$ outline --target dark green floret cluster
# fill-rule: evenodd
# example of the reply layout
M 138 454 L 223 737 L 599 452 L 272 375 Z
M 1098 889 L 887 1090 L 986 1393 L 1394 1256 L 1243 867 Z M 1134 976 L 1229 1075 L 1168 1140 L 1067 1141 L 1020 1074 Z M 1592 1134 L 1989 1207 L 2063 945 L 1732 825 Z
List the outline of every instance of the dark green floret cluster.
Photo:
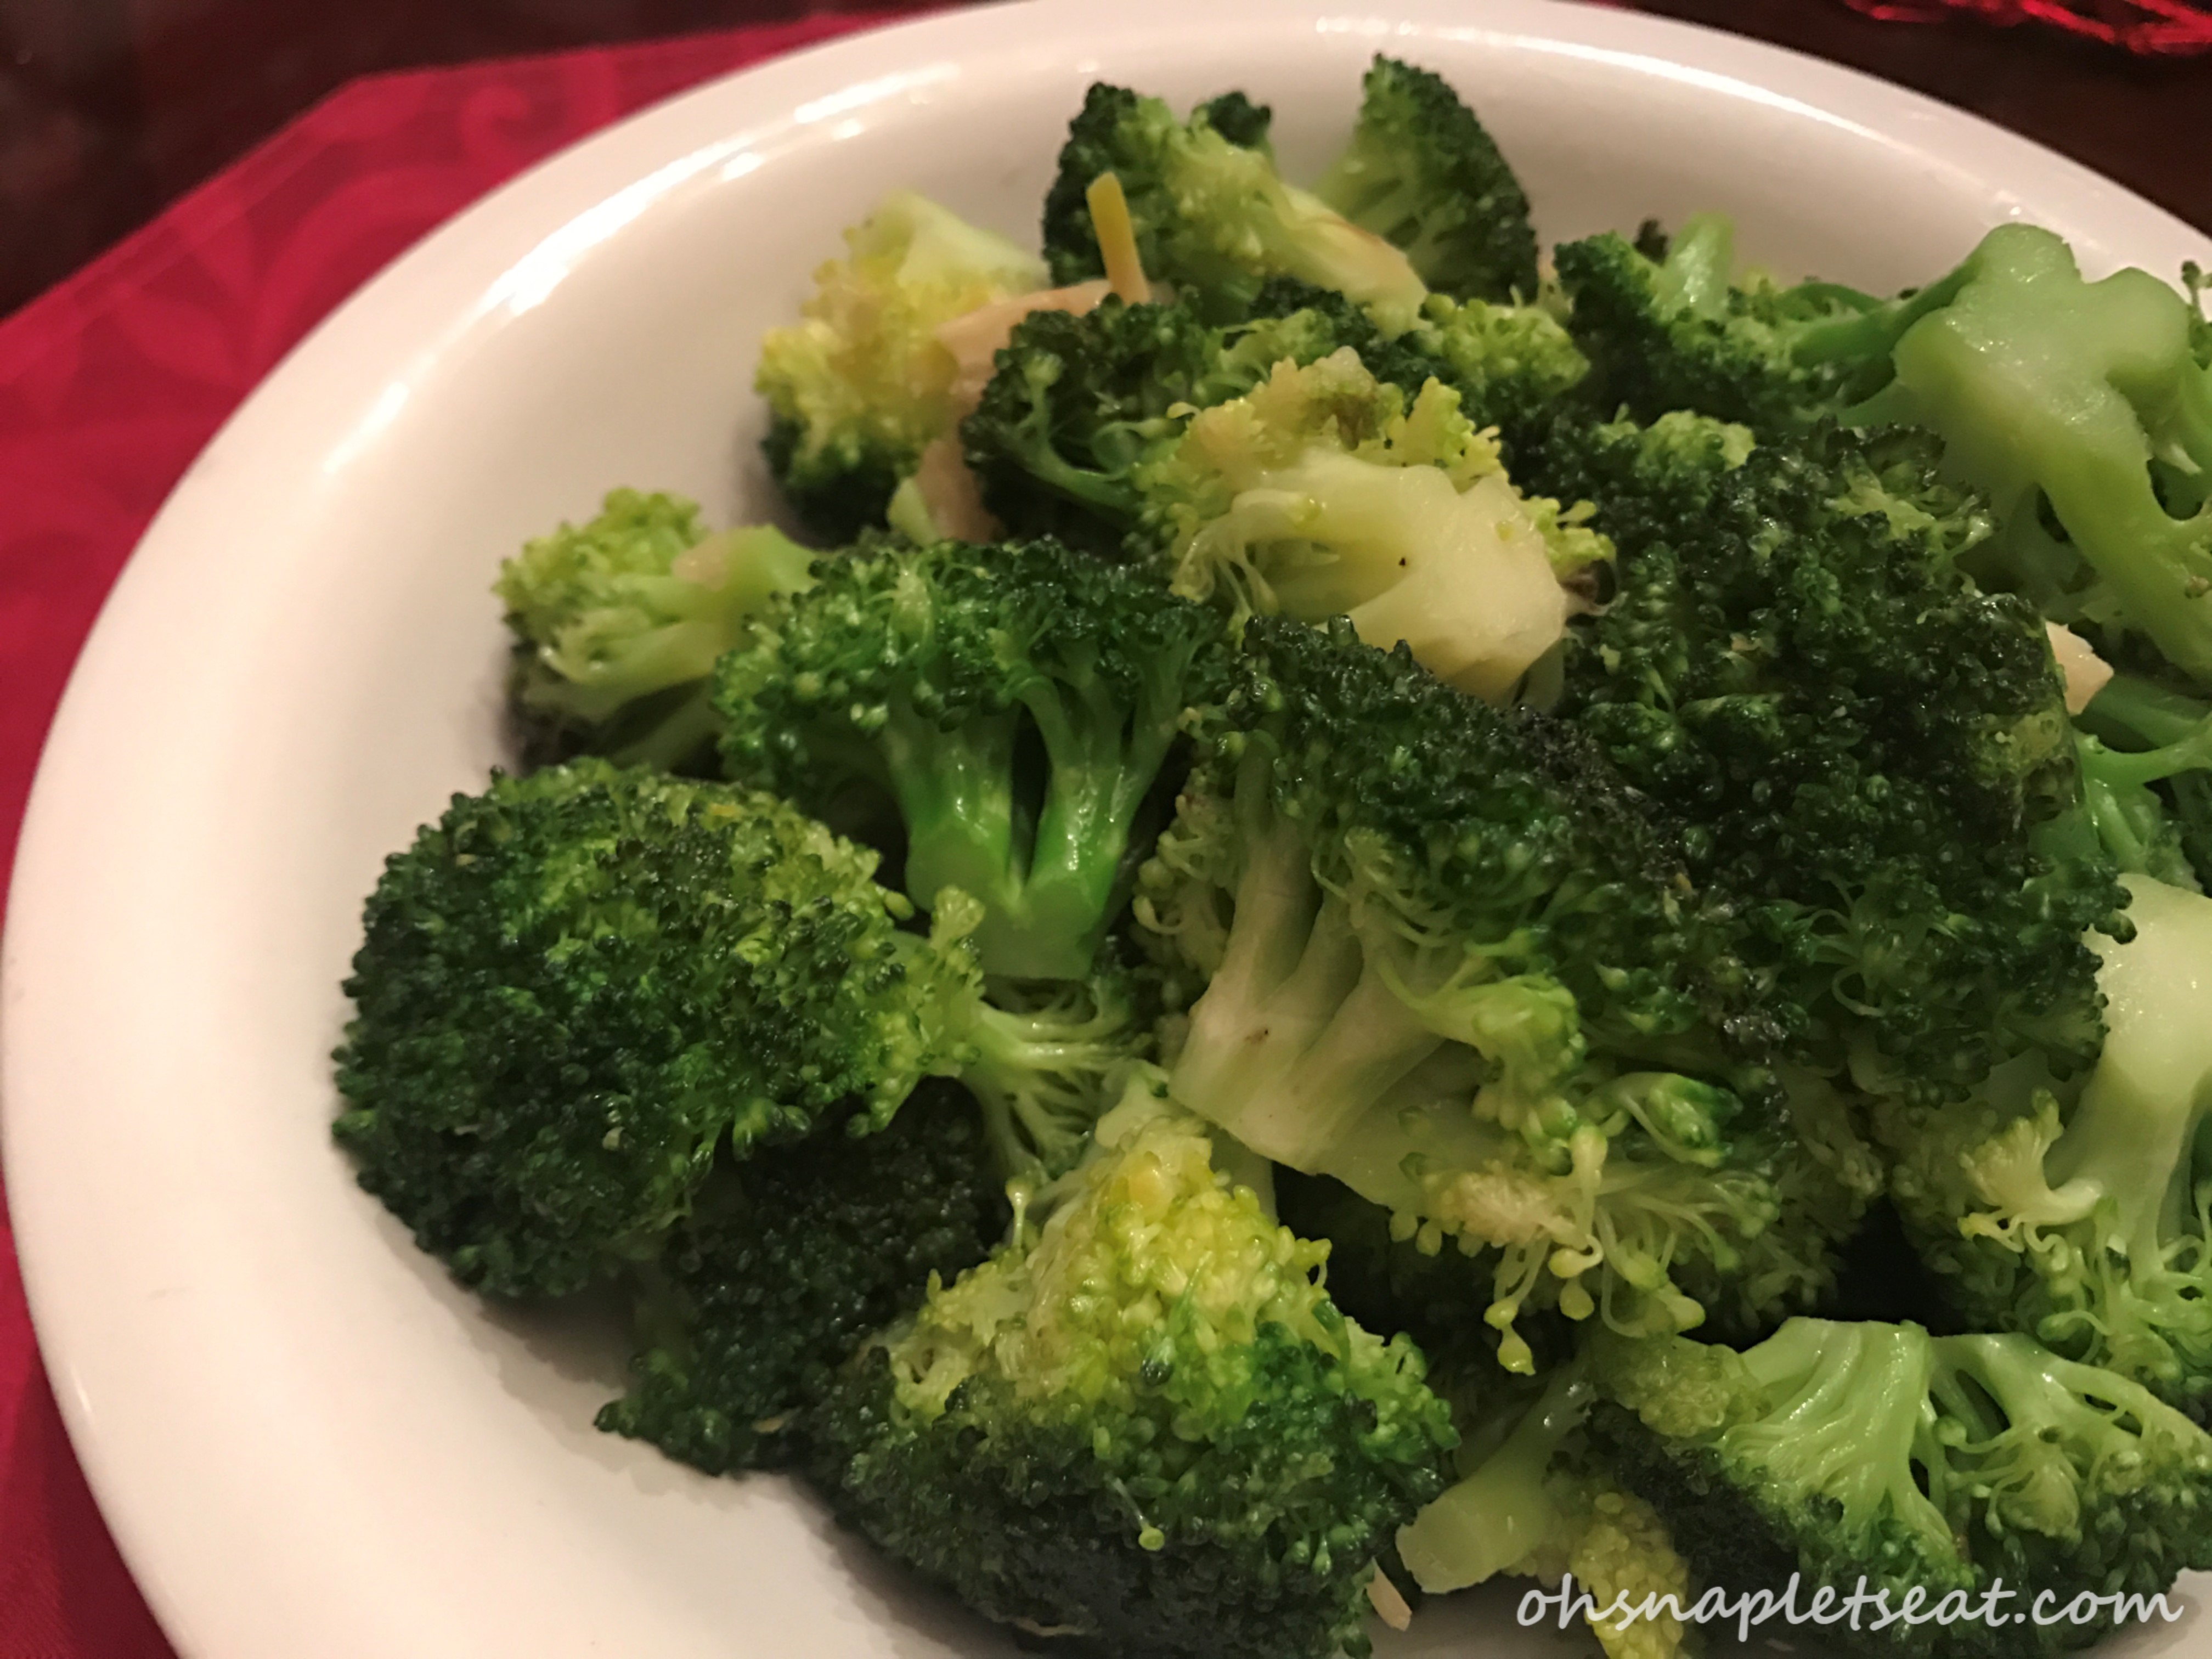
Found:
M 768 526 L 717 528 L 684 496 L 618 489 L 501 567 L 515 763 L 421 830 L 369 895 L 337 1062 L 337 1134 L 366 1189 L 465 1286 L 502 1302 L 627 1301 L 628 1381 L 598 1425 L 713 1476 L 783 1471 L 887 1556 L 1036 1648 L 1114 1659 L 1359 1659 L 1436 1598 L 1507 1577 L 1557 1593 L 1610 1659 L 1659 1659 L 1819 1619 L 1829 1640 L 1895 1659 L 2044 1659 L 2172 1612 L 2176 1579 L 2212 1559 L 2212 338 L 2199 272 L 2085 278 L 2057 237 L 2011 223 L 1897 296 L 1737 266 L 1731 222 L 1710 213 L 1540 250 L 1537 210 L 1492 133 L 1443 76 L 1377 56 L 1349 137 L 1306 178 L 1277 157 L 1274 110 L 1233 90 L 1189 108 L 1100 83 L 1073 115 L 1031 246 L 905 190 L 878 204 L 759 353 L 768 470 L 808 547 Z

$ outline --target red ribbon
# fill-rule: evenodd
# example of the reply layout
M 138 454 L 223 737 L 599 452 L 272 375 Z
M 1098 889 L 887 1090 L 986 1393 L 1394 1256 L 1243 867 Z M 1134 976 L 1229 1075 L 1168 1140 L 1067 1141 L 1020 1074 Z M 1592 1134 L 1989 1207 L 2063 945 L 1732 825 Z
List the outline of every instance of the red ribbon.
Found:
M 2212 52 L 2212 10 L 2187 0 L 2083 0 L 2079 5 L 2063 0 L 1845 0 L 1856 10 L 1881 21 L 1927 23 L 1965 15 L 2002 27 L 2037 21 L 2075 35 L 2148 56 L 2188 56 Z

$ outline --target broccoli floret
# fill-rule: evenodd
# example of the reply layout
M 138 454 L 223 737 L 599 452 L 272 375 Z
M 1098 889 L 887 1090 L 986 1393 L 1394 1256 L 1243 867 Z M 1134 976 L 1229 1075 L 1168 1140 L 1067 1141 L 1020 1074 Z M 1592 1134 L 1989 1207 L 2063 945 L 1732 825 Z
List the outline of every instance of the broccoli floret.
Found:
M 2149 874 L 2166 884 L 2200 891 L 2212 873 L 2212 705 L 2134 675 L 2119 674 L 2098 690 L 2076 723 L 2085 730 L 2081 763 L 2089 808 L 2106 849 L 2124 872 Z
M 960 888 L 987 908 L 976 941 L 987 972 L 1069 980 L 1084 976 L 1125 888 L 1136 816 L 1175 742 L 1185 703 L 1200 700 L 1222 638 L 1218 618 L 1134 574 L 1041 541 L 975 548 L 953 543 L 855 556 L 821 566 L 822 581 L 764 615 L 750 644 L 722 659 L 716 700 L 727 721 L 722 748 L 729 774 L 824 810 L 858 787 L 894 802 L 907 837 L 903 885 L 917 903 L 932 908 L 941 889 Z
M 1093 552 L 1115 556 L 1140 515 L 1142 504 L 1131 476 L 1137 461 L 1181 429 L 1172 411 L 1183 404 L 1202 406 L 1236 395 L 1267 373 L 1267 362 L 1249 366 L 1231 350 L 1227 331 L 1208 325 L 1188 305 L 1127 305 L 1110 298 L 1086 314 L 1036 312 L 1017 325 L 975 410 L 961 424 L 963 451 L 987 508 L 1015 537 L 1053 536 Z M 1279 327 L 1267 331 L 1268 350 L 1285 332 Z
M 1346 217 L 1404 251 L 1417 274 L 1431 289 L 1456 297 L 1500 301 L 1537 294 L 1537 244 L 1526 193 L 1489 134 L 1446 82 L 1434 74 L 1378 54 L 1364 78 L 1362 108 L 1350 143 L 1314 192 Z
M 1418 661 L 1457 688 L 1501 701 L 1538 659 L 1558 644 L 1580 597 L 1569 590 L 1612 550 L 1580 522 L 1586 511 L 1521 495 L 1504 473 L 1494 440 L 1466 419 L 1458 393 L 1431 378 L 1413 397 L 1376 378 L 1348 347 L 1302 368 L 1284 362 L 1251 393 L 1197 412 L 1177 443 L 1136 468 L 1149 532 L 1177 592 L 1219 604 L 1237 622 L 1255 612 L 1312 622 L 1347 615 L 1360 637 L 1385 648 L 1405 641 Z
M 1626 777 L 1682 823 L 1691 876 L 1744 905 L 1746 963 L 1790 1053 L 1814 1072 L 1920 1098 L 1962 1096 L 2008 1054 L 2039 1048 L 2079 1064 L 2094 1057 L 2100 1031 L 2086 929 L 2107 924 L 2124 903 L 2111 864 L 2094 843 L 2075 845 L 2081 783 L 2061 683 L 2044 623 L 2016 597 L 1982 593 L 1958 567 L 1988 526 L 1979 498 L 1940 482 L 1922 434 L 1817 432 L 1754 447 L 1743 430 L 1678 412 L 1652 425 L 1562 423 L 1545 445 L 1542 485 L 1594 501 L 1592 523 L 1615 544 L 1615 591 L 1602 613 L 1577 625 L 1559 708 L 1595 739 Z
M 914 471 L 929 442 L 951 435 L 960 410 L 955 394 L 959 362 L 936 331 L 965 314 L 1043 287 L 1043 270 L 1035 257 L 909 191 L 890 196 L 866 222 L 845 233 L 848 255 L 820 266 L 799 323 L 770 331 L 763 340 L 755 386 L 769 404 L 771 423 L 763 447 L 772 472 L 801 523 L 825 541 L 840 544 L 882 522 L 896 486 Z
M 2197 989 L 2212 951 L 2212 899 L 2137 875 L 2127 878 L 2133 936 L 2126 944 L 2099 939 L 2108 1036 L 2087 1082 L 2071 1086 L 2031 1076 L 1947 1111 L 1885 1118 L 1881 1127 L 1898 1153 L 1898 1198 L 1929 1261 L 1972 1321 L 2030 1332 L 2068 1357 L 2117 1371 L 2200 1413 L 2212 1404 L 2212 1190 L 2205 1182 L 2203 1122 L 2212 1104 L 2212 1050 Z
M 1157 1081 L 1140 1076 L 1045 1220 L 955 1283 L 934 1289 L 918 1315 L 862 1352 L 814 1416 L 810 1431 L 820 1482 L 847 1522 L 988 1615 L 1037 1635 L 1089 1638 L 1108 1651 L 1208 1659 L 1318 1659 L 1367 1653 L 1368 1583 L 1395 1528 L 1442 1488 L 1454 1431 L 1409 1342 L 1382 1342 L 1342 1316 L 1315 1279 L 1328 1251 L 1269 1223 L 1249 1189 L 1231 1189 L 1213 1167 L 1204 1127 L 1156 1094 Z
M 1771 1079 L 1741 1060 L 1733 1033 L 1758 1031 L 1739 1006 L 1730 919 L 1703 904 L 1638 802 L 1572 731 L 1528 713 L 1506 717 L 1436 681 L 1409 658 L 1361 645 L 1341 621 L 1322 630 L 1261 617 L 1249 626 L 1240 684 L 1205 724 L 1205 750 L 1157 854 L 1139 875 L 1137 919 L 1198 994 L 1172 1070 L 1176 1096 L 1261 1155 L 1307 1172 L 1333 1175 L 1415 1226 L 1431 1252 L 1449 1236 L 1494 1255 L 1489 1322 L 1505 1334 L 1504 1364 L 1525 1371 L 1534 1358 L 1513 1326 L 1524 1303 L 1630 1327 L 1687 1328 L 1705 1312 L 1680 1283 L 1704 1271 L 1719 1283 L 1820 1253 L 1777 1223 L 1778 1176 L 1790 1157 Z
M 2062 623 L 2078 619 L 2147 637 L 2172 664 L 2203 684 L 2212 681 L 2212 506 L 2203 500 L 2203 479 L 2212 471 L 2212 373 L 2197 360 L 2191 339 L 2198 313 L 2166 284 L 2137 269 L 2085 283 L 2066 244 L 2049 231 L 2014 223 L 1992 230 L 1895 342 L 1893 378 L 1850 418 L 1920 422 L 1943 438 L 1947 468 L 1986 490 L 2007 529 L 1984 561 Z M 2045 511 L 2066 539 L 2054 539 Z
M 792 1453 L 791 1428 L 863 1339 L 919 1305 L 933 1275 L 951 1278 L 982 1260 L 1005 1230 L 1005 1201 L 974 1103 L 957 1084 L 926 1079 L 885 1130 L 856 1139 L 828 1131 L 789 1146 L 765 1147 L 714 1172 L 659 1261 L 639 1269 L 638 1342 L 629 1393 L 599 1413 L 599 1428 L 653 1443 L 669 1455 L 713 1474 L 784 1462 Z
M 1211 325 L 1188 304 L 1126 306 L 1110 299 L 1086 314 L 1038 312 L 1016 326 L 961 437 L 986 507 L 1016 536 L 1052 535 L 1098 553 L 1143 559 L 1158 555 L 1159 526 L 1148 523 L 1144 471 L 1178 443 L 1194 413 L 1248 393 L 1281 363 L 1300 368 L 1349 348 L 1375 380 L 1397 387 L 1410 402 L 1434 379 L 1456 395 L 1474 426 L 1501 425 L 1507 443 L 1540 422 L 1542 410 L 1582 375 L 1583 362 L 1556 321 L 1539 309 L 1431 298 L 1415 327 L 1392 337 L 1342 295 L 1283 277 L 1265 285 L 1242 321 Z
M 1237 142 L 1253 136 L 1245 103 L 1227 106 L 1218 99 L 1180 122 L 1164 101 L 1101 82 L 1093 86 L 1071 127 L 1043 211 L 1043 248 L 1055 282 L 1065 284 L 1105 274 L 1085 193 L 1101 174 L 1115 173 L 1126 195 L 1143 269 L 1153 279 L 1164 280 L 1215 322 L 1237 319 L 1268 277 L 1286 275 L 1343 293 L 1396 327 L 1411 324 L 1428 291 L 1404 255 L 1380 237 L 1354 225 L 1310 193 L 1284 182 L 1268 149 Z M 1227 133 L 1212 123 L 1225 106 L 1233 109 Z
M 1686 220 L 1656 259 L 1612 232 L 1560 246 L 1555 254 L 1559 282 L 1571 301 L 1569 330 L 1593 366 L 1588 388 L 1593 407 L 1650 420 L 1668 410 L 1686 410 L 1749 425 L 1768 434 L 1802 430 L 1877 390 L 1888 377 L 1887 351 L 1913 320 L 1948 296 L 1955 277 L 1902 301 L 1885 302 L 1825 281 L 1784 286 L 1755 273 L 1732 283 L 1734 228 L 1726 217 L 1708 213 Z
M 1851 1624 L 1876 1650 L 1927 1656 L 2033 1655 L 2086 1644 L 2116 1621 L 2111 1604 L 2081 1624 L 2035 1622 L 2072 1607 L 2077 1596 L 2157 1594 L 2182 1571 L 2212 1562 L 2212 1437 L 2123 1376 L 2052 1355 L 2023 1335 L 1930 1337 L 1917 1326 L 1796 1320 L 1741 1355 L 1674 1338 L 1604 1349 L 1597 1373 L 1613 1403 L 1593 1413 L 1593 1435 L 1625 1483 L 1654 1505 L 1703 1585 L 1771 1595 L 1802 1574 L 1805 1602 L 1826 1588 L 1830 1613 L 1864 1580 L 1867 1625 Z M 1872 1623 L 1908 1606 L 1922 1622 Z
M 881 1127 L 924 1073 L 957 1070 L 974 970 L 961 958 L 896 927 L 907 906 L 872 881 L 874 858 L 770 797 L 586 759 L 464 796 L 388 866 L 366 909 L 364 941 L 345 988 L 356 1009 L 336 1060 L 347 1107 L 335 1133 L 360 1164 L 360 1178 L 465 1282 L 495 1295 L 562 1294 L 655 1254 L 725 1146 L 737 1152 L 805 1135 L 830 1108 L 857 1100 L 856 1128 Z
M 1643 1500 L 1622 1490 L 1590 1454 L 1584 1426 L 1595 1393 L 1583 1364 L 1569 1362 L 1517 1401 L 1492 1388 L 1468 1400 L 1466 1389 L 1446 1389 L 1461 1406 L 1462 1441 L 1454 1455 L 1457 1481 L 1400 1531 L 1396 1541 L 1401 1561 L 1417 1588 L 1428 1594 L 1447 1593 L 1510 1574 L 1557 1584 L 1568 1574 L 1594 1599 L 1587 1623 L 1610 1659 L 1670 1659 L 1682 1646 L 1683 1621 L 1677 1613 L 1624 1621 L 1599 1617 L 1616 1602 L 1638 1608 L 1647 1596 L 1673 1596 L 1680 1612 L 1691 1607 L 1688 1571 L 1657 1515 Z
M 463 1282 L 495 1295 L 562 1295 L 656 1257 L 720 1161 L 820 1133 L 834 1115 L 850 1136 L 880 1132 L 923 1076 L 957 1076 L 983 1097 L 1002 1173 L 1032 1177 L 1073 1159 L 1081 1132 L 1114 1096 L 1121 1065 L 1148 1052 L 1148 1006 L 1115 972 L 1052 998 L 990 1002 L 970 939 L 981 908 L 963 893 L 941 894 L 931 938 L 899 929 L 912 907 L 872 879 L 878 855 L 849 844 L 774 797 L 588 759 L 457 798 L 445 818 L 391 861 L 367 908 L 366 939 L 346 988 L 357 1010 L 336 1059 L 347 1109 L 335 1131 L 360 1164 L 360 1177 Z
M 799 591 L 809 584 L 811 554 L 768 526 L 708 533 L 700 526 L 696 505 L 677 495 L 617 489 L 605 496 L 599 515 L 579 527 L 566 524 L 504 562 L 495 591 L 505 605 L 515 647 L 509 692 L 523 728 L 526 758 L 544 763 L 588 750 L 617 760 L 677 769 L 696 762 L 710 749 L 716 726 L 708 696 L 713 663 L 740 639 L 745 622 L 775 593 Z

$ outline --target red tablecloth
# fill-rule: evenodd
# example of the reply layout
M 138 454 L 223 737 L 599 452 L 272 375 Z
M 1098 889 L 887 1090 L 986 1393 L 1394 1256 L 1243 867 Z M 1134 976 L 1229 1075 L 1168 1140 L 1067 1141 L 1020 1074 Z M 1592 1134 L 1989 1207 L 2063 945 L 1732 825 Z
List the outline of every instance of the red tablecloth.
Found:
M 0 325 L 0 893 L 4 893 L 21 811 L 49 719 L 100 602 L 157 506 L 224 418 L 277 360 L 337 303 L 424 233 L 511 175 L 587 132 L 693 83 L 872 21 L 830 16 L 665 42 L 374 77 L 348 86 L 82 272 Z M 0 1208 L 0 1659 L 167 1659 L 171 1653 L 119 1561 L 77 1468 L 33 1345 L 4 1210 Z

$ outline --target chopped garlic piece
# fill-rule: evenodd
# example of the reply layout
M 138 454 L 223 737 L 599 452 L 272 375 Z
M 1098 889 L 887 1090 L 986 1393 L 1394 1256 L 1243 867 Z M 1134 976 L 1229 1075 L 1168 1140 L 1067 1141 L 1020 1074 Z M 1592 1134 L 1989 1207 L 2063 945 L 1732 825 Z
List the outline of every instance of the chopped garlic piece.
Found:
M 2061 623 L 2045 623 L 2053 653 L 2064 680 L 2065 705 L 2069 714 L 2079 715 L 2113 675 L 2114 670 L 2100 658 L 2086 641 Z
M 1143 268 L 1124 191 L 1117 176 L 1110 172 L 1099 175 L 1087 189 L 1086 198 L 1100 252 L 1113 292 L 1130 305 L 1147 303 L 1152 297 L 1150 285 Z
M 939 536 L 974 544 L 994 540 L 1000 527 L 982 504 L 975 476 L 965 463 L 957 440 L 944 436 L 931 441 L 924 449 L 910 482 Z
M 1410 1626 L 1412 1610 L 1401 1592 L 1379 1565 L 1373 1571 L 1367 1586 L 1368 1597 L 1376 1613 L 1389 1629 L 1403 1632 Z

